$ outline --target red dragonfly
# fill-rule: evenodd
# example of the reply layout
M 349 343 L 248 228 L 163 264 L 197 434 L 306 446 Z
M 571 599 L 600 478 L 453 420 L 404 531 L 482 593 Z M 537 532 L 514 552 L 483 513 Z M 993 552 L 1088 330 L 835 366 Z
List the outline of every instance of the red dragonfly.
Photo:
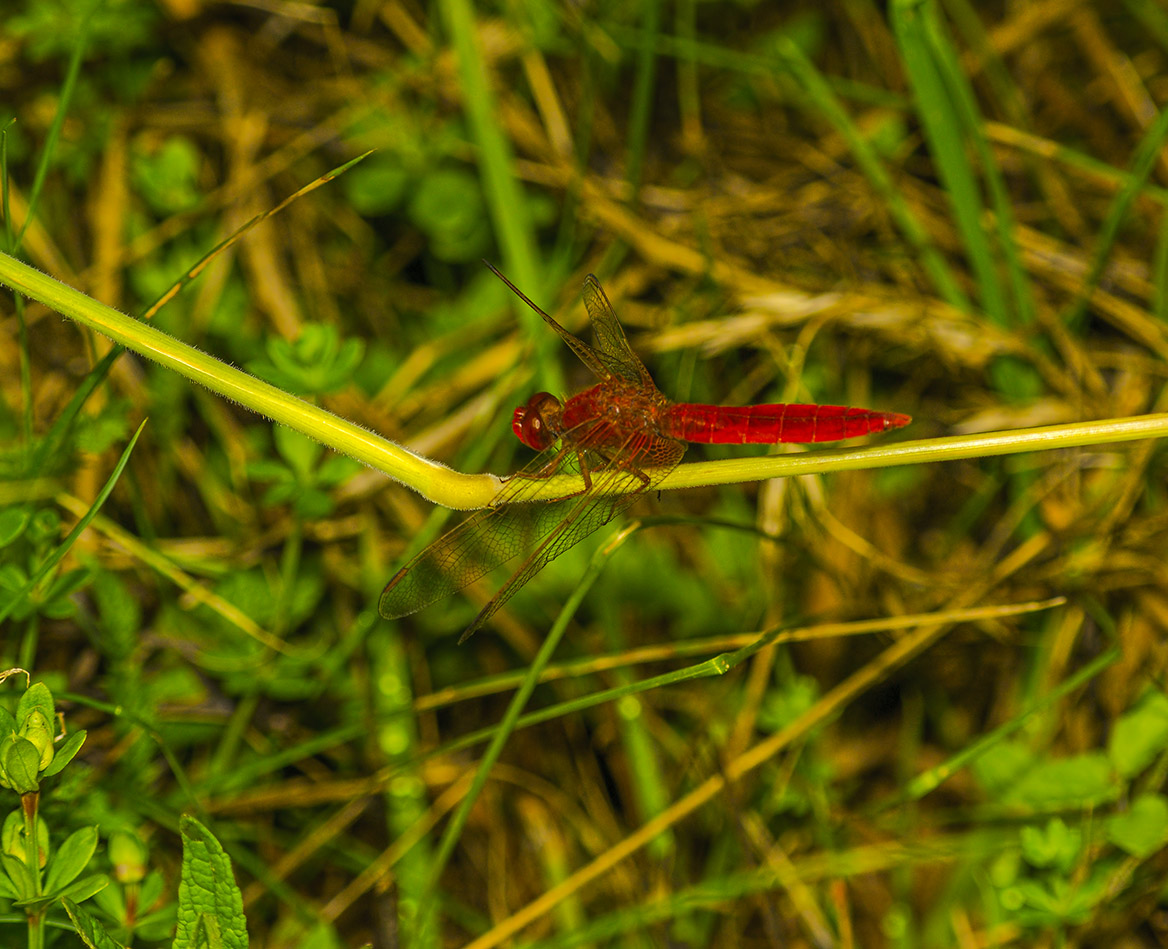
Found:
M 734 407 L 673 402 L 658 390 L 644 364 L 633 351 L 597 278 L 589 274 L 582 291 L 596 341 L 593 347 L 567 331 L 488 262 L 487 266 L 551 327 L 601 381 L 564 401 L 540 391 L 513 412 L 512 429 L 522 443 L 541 453 L 521 471 L 507 479 L 489 507 L 480 510 L 419 553 L 394 576 L 381 595 L 378 612 L 387 619 L 399 618 L 452 594 L 523 552 L 529 553 L 519 568 L 479 613 L 459 642 L 473 634 L 544 566 L 631 506 L 639 497 L 655 489 L 678 464 L 689 442 L 720 444 L 808 443 L 841 440 L 902 427 L 912 421 L 907 415 L 840 406 L 808 404 L 774 404 Z M 583 491 L 549 502 L 529 500 L 541 481 L 555 474 L 576 474 L 583 479 Z

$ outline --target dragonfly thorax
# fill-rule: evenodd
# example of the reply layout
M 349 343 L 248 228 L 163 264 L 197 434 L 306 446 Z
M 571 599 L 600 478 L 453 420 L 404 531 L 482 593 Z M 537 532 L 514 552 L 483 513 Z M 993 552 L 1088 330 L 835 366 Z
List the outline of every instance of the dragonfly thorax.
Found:
M 523 444 L 537 451 L 541 451 L 549 447 L 559 436 L 559 422 L 564 408 L 559 399 L 547 392 L 539 392 L 534 395 L 523 405 L 515 409 L 512 422 L 513 432 Z

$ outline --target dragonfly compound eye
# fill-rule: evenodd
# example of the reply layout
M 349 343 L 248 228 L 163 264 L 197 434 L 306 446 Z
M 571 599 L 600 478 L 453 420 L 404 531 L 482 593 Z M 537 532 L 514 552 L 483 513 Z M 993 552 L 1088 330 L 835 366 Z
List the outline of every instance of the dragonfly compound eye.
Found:
M 535 450 L 542 450 L 548 447 L 556 440 L 559 417 L 563 407 L 558 399 L 546 392 L 540 392 L 532 396 L 525 405 L 518 407 L 514 413 L 512 423 L 513 432 L 522 443 Z

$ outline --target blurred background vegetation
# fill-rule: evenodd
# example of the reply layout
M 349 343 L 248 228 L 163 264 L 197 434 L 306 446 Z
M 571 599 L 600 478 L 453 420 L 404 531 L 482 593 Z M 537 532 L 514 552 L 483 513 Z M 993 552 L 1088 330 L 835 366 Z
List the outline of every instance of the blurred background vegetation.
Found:
M 141 420 L 149 421 L 112 495 L 63 563 L 0 626 L 0 659 L 46 681 L 88 743 L 41 807 L 55 834 L 88 824 L 139 839 L 155 882 L 135 914 L 116 883 L 90 904 L 125 943 L 168 945 L 183 812 L 199 814 L 232 856 L 257 946 L 498 945 L 680 946 L 1165 945 L 1168 746 L 1165 447 L 1153 441 L 664 494 L 634 510 L 673 518 L 626 541 L 592 587 L 530 708 L 578 703 L 512 735 L 447 859 L 437 841 L 517 680 L 607 532 L 558 559 L 467 645 L 455 643 L 498 579 L 393 624 L 376 617 L 376 595 L 400 563 L 453 521 L 400 486 L 130 354 L 85 382 L 110 345 L 36 304 L 19 309 L 0 301 L 1 589 L 10 599 L 92 503 Z M 0 28 L 0 117 L 8 118 L 6 219 L 23 259 L 99 300 L 136 315 L 251 217 L 369 148 L 370 158 L 292 204 L 217 257 L 152 319 L 168 333 L 462 471 L 513 472 L 531 456 L 510 437 L 510 411 L 536 390 L 571 391 L 588 383 L 572 356 L 480 263 L 485 256 L 575 330 L 582 275 L 595 271 L 661 389 L 673 399 L 725 403 L 820 401 L 911 413 L 913 439 L 1161 411 L 1167 370 L 1168 12 L 1152 0 L 783 4 L 694 0 L 634 4 L 365 0 L 344 4 L 14 0 Z M 720 677 L 677 680 L 585 708 L 589 696 L 683 669 L 780 628 L 808 629 L 804 642 L 766 646 Z M 1055 607 L 973 620 L 954 612 L 1052 599 Z M 693 448 L 688 459 L 742 456 L 759 450 Z M 931 638 L 903 647 L 921 628 L 912 615 L 934 616 Z M 825 623 L 876 621 L 848 639 Z

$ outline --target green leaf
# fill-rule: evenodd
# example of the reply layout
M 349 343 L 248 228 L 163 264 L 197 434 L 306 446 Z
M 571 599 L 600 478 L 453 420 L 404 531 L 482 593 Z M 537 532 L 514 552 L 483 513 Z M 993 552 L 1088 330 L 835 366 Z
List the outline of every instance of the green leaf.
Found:
M 328 487 L 334 486 L 355 475 L 361 470 L 361 465 L 353 459 L 342 455 L 331 455 L 325 459 L 316 471 L 316 480 L 317 484 Z
M 62 898 L 62 904 L 74 924 L 77 932 L 81 939 L 89 949 L 126 949 L 123 945 L 107 933 L 99 921 L 71 900 Z
M 1108 743 L 1108 754 L 1117 771 L 1124 777 L 1131 777 L 1143 771 L 1168 745 L 1168 698 L 1162 692 L 1154 691 L 1148 693 L 1137 705 L 1119 718 L 1111 732 Z
M 1082 834 L 1080 830 L 1070 828 L 1059 818 L 1052 818 L 1044 828 L 1029 826 L 1022 828 L 1020 836 L 1023 856 L 1032 866 L 1042 869 L 1053 867 L 1066 873 L 1074 864 L 1080 852 L 1082 843 Z
M 17 706 L 15 719 L 22 724 L 33 709 L 40 709 L 48 721 L 53 721 L 55 717 L 54 701 L 51 692 L 43 682 L 35 682 L 22 694 Z
M 299 480 L 308 480 L 312 469 L 324 451 L 324 446 L 309 437 L 284 426 L 276 425 L 273 429 L 273 438 L 277 451 L 287 464 L 297 475 Z
M 44 561 L 36 572 L 21 589 L 14 591 L 14 595 L 0 606 L 0 622 L 24 602 L 28 594 L 42 578 L 50 573 L 67 553 L 77 539 L 97 514 L 119 479 L 124 469 L 145 425 L 144 420 L 124 451 L 114 469 L 88 510 L 80 519 L 67 536 Z
M 180 822 L 183 844 L 183 862 L 179 893 L 178 923 L 173 949 L 194 949 L 201 944 L 207 945 L 208 932 L 216 934 L 226 949 L 246 949 L 248 938 L 241 894 L 234 880 L 229 859 L 216 839 L 201 823 L 185 815 Z
M 127 913 L 124 889 L 116 885 L 106 887 L 95 894 L 93 904 L 95 908 L 119 926 L 125 926 Z
M 20 794 L 36 791 L 39 787 L 38 778 L 40 752 L 32 742 L 20 737 L 14 737 L 2 747 L 0 765 L 6 778 L 13 790 Z
M 991 797 L 999 797 L 1021 777 L 1034 764 L 1034 756 L 1024 744 L 1007 740 L 995 745 L 974 761 L 972 769 L 976 777 Z
M 59 515 L 55 510 L 42 508 L 36 511 L 31 520 L 29 532 L 29 539 L 36 545 L 53 542 L 59 534 L 61 524 Z
M 73 833 L 60 845 L 48 866 L 45 878 L 45 893 L 53 895 L 73 881 L 83 871 L 96 850 L 98 839 L 98 832 L 95 826 L 80 828 Z
M 1037 809 L 1045 809 L 1057 807 L 1089 807 L 1113 800 L 1118 796 L 1119 788 L 1115 773 L 1108 758 L 1102 754 L 1092 753 L 1042 763 L 1029 770 L 1004 796 L 1005 802 Z
M 76 610 L 76 605 L 71 598 L 73 593 L 90 582 L 91 572 L 88 566 L 71 570 L 54 578 L 48 589 L 41 597 L 40 613 L 46 617 L 54 619 L 65 619 L 73 616 Z
M 53 760 L 42 772 L 42 777 L 49 777 L 58 773 L 74 758 L 86 739 L 88 731 L 81 729 L 71 733 L 60 748 L 56 749 Z
M 129 404 L 117 399 L 96 415 L 81 417 L 76 428 L 76 447 L 87 453 L 99 454 L 104 452 L 117 442 L 125 438 L 130 423 L 127 415 Z
M 267 489 L 262 496 L 264 506 L 272 507 L 283 504 L 295 498 L 300 490 L 299 485 L 289 482 L 275 485 Z
M 122 829 L 111 833 L 108 844 L 108 855 L 118 881 L 122 883 L 138 883 L 145 877 L 147 869 L 148 854 L 145 844 L 137 834 Z
M 10 885 L 17 895 L 16 899 L 30 899 L 35 893 L 35 882 L 29 870 L 21 860 L 10 854 L 0 854 L 0 865 L 7 877 Z
M 15 717 L 5 708 L 0 705 L 0 739 L 5 738 L 9 735 L 18 732 L 18 727 Z
M 21 536 L 29 525 L 31 518 L 31 510 L 25 506 L 13 506 L 0 511 L 0 547 L 6 546 Z
M 333 503 L 331 497 L 326 493 L 315 488 L 306 488 L 294 499 L 294 510 L 299 517 L 307 520 L 311 520 L 327 516 L 333 509 Z
M 195 932 L 195 949 L 223 949 L 224 943 L 218 921 L 215 917 L 200 913 Z
M 141 624 L 141 609 L 138 602 L 118 575 L 110 571 L 101 570 L 95 575 L 92 587 L 99 620 L 98 625 L 101 635 L 97 644 L 106 655 L 116 659 L 125 659 L 132 653 L 137 641 L 137 632 Z
M 393 156 L 372 159 L 359 168 L 355 168 L 344 177 L 342 185 L 349 201 L 357 212 L 364 216 L 374 216 L 388 214 L 400 204 L 410 182 L 410 175 Z
M 79 903 L 89 899 L 109 886 L 110 882 L 109 876 L 103 872 L 86 876 L 74 882 L 68 886 L 58 895 L 62 898 L 67 898 Z
M 1106 832 L 1109 840 L 1127 853 L 1141 859 L 1146 858 L 1168 843 L 1168 799 L 1158 794 L 1146 794 L 1138 798 L 1127 813 L 1113 816 L 1107 823 Z
M 292 479 L 292 474 L 285 464 L 274 459 L 258 459 L 246 464 L 246 471 L 249 478 L 259 481 L 282 481 Z
M 426 173 L 418 184 L 409 202 L 409 214 L 414 223 L 433 238 L 444 238 L 463 235 L 473 230 L 484 214 L 482 192 L 478 181 L 472 173 L 460 168 L 440 168 Z
M 182 136 L 172 136 L 160 145 L 148 150 L 142 147 L 132 156 L 131 173 L 136 190 L 159 214 L 166 215 L 191 209 L 200 201 L 199 174 L 201 154 L 193 142 Z

